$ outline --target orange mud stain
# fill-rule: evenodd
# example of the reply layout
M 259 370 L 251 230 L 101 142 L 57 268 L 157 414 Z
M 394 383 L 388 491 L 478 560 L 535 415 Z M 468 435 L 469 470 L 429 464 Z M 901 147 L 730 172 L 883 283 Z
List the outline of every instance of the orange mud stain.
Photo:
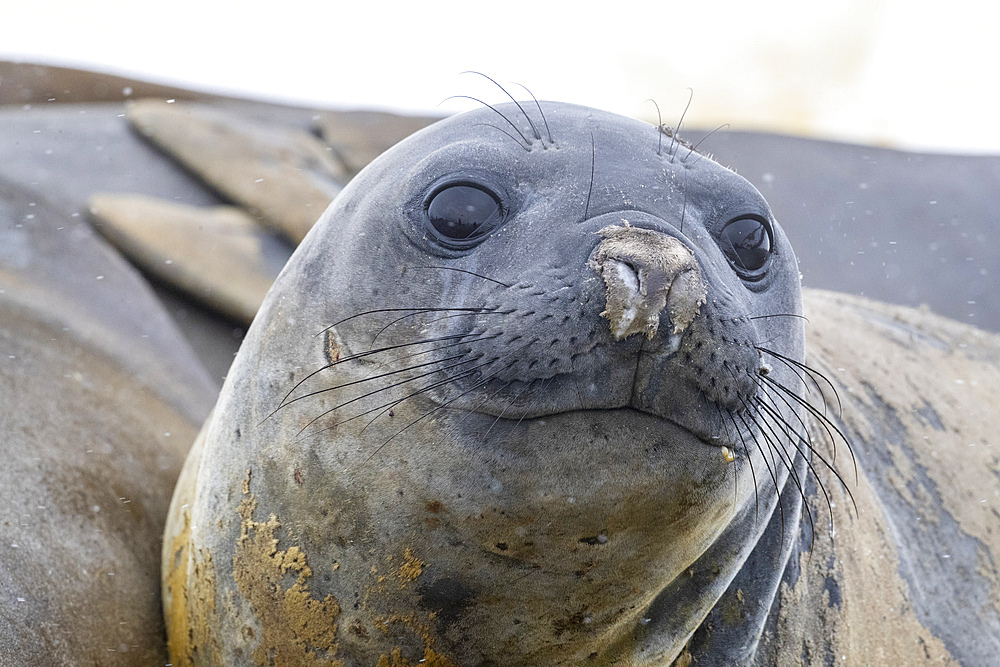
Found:
M 243 485 L 244 497 L 238 509 L 241 520 L 241 534 L 238 540 L 233 561 L 234 569 L 233 575 L 240 592 L 249 603 L 260 623 L 262 634 L 260 642 L 251 656 L 257 665 L 320 667 L 342 666 L 343 662 L 335 657 L 338 647 L 336 638 L 337 622 L 341 609 L 336 599 L 331 594 L 322 600 L 312 598 L 307 581 L 313 575 L 305 554 L 297 545 L 279 551 L 276 533 L 282 524 L 273 513 L 262 523 L 252 518 L 258 501 L 249 493 L 250 479 L 249 473 Z M 285 588 L 284 579 L 288 572 L 298 573 L 297 579 L 291 587 Z

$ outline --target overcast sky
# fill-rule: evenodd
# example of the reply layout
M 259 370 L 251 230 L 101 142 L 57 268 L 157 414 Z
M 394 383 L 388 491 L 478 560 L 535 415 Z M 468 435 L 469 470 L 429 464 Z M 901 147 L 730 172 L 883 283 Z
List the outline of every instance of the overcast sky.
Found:
M 752 2 L 602 2 L 598 12 L 577 1 L 481 3 L 463 2 L 346 2 L 177 0 L 155 4 L 130 0 L 0 0 L 0 58 L 99 68 L 175 84 L 281 100 L 343 106 L 374 106 L 408 110 L 457 111 L 468 107 L 461 100 L 441 101 L 451 95 L 466 94 L 497 101 L 501 95 L 482 81 L 459 73 L 471 69 L 486 72 L 502 83 L 525 83 L 538 97 L 580 103 L 655 120 L 649 97 L 657 100 L 667 123 L 674 126 L 693 88 L 694 100 L 685 123 L 708 127 L 728 122 L 734 130 L 759 128 L 921 149 L 1000 153 L 1000 98 L 996 81 L 1000 65 L 1000 39 L 996 35 L 1000 13 L 979 0 L 959 0 L 917 8 L 904 0 L 851 0 L 822 4 L 780 0 Z

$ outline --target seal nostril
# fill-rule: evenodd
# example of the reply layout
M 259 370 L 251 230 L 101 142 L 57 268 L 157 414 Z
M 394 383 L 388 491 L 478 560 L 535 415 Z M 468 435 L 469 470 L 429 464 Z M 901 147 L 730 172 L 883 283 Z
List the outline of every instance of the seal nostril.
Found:
M 614 267 L 618 277 L 626 288 L 637 294 L 641 293 L 641 283 L 638 270 L 632 264 L 622 261 L 610 260 Z
M 662 312 L 666 311 L 672 325 L 671 335 L 679 336 L 695 318 L 706 300 L 707 289 L 701 275 L 701 270 L 692 250 L 677 238 L 649 229 L 611 225 L 600 230 L 599 234 L 604 238 L 595 250 L 590 266 L 602 276 L 606 287 L 606 308 L 600 315 L 608 320 L 615 338 L 621 340 L 635 333 L 641 333 L 651 340 L 657 332 Z

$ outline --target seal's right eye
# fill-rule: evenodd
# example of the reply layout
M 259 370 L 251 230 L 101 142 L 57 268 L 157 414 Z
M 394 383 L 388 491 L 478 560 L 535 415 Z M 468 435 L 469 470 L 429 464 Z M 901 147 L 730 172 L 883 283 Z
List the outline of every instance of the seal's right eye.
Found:
M 767 221 L 752 215 L 735 219 L 726 224 L 721 233 L 720 242 L 722 249 L 731 263 L 741 275 L 748 277 L 763 268 L 772 254 L 773 242 L 773 233 Z
M 496 195 L 480 187 L 466 184 L 448 185 L 434 193 L 427 202 L 426 213 L 430 230 L 439 242 L 448 247 L 458 249 L 470 247 L 478 243 L 500 222 L 502 213 L 500 202 Z

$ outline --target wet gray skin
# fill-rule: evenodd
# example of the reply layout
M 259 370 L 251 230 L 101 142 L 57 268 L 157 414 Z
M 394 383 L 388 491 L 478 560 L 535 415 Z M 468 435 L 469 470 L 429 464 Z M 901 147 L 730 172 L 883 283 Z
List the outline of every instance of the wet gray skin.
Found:
M 587 108 L 545 102 L 527 115 L 512 105 L 462 114 L 419 132 L 376 160 L 352 181 L 303 242 L 275 284 L 248 335 L 175 492 L 164 548 L 165 601 L 170 648 L 174 663 L 229 664 L 242 658 L 375 664 L 380 658 L 454 664 L 666 664 L 672 660 L 726 589 L 770 523 L 796 525 L 801 500 L 790 481 L 780 518 L 773 508 L 792 467 L 804 479 L 805 409 L 792 407 L 805 388 L 794 366 L 804 355 L 799 277 L 792 249 L 762 197 L 747 181 L 647 124 Z M 760 575 L 772 596 L 792 534 L 775 533 L 764 547 L 777 566 Z M 762 616 L 746 622 L 746 637 L 757 637 Z

